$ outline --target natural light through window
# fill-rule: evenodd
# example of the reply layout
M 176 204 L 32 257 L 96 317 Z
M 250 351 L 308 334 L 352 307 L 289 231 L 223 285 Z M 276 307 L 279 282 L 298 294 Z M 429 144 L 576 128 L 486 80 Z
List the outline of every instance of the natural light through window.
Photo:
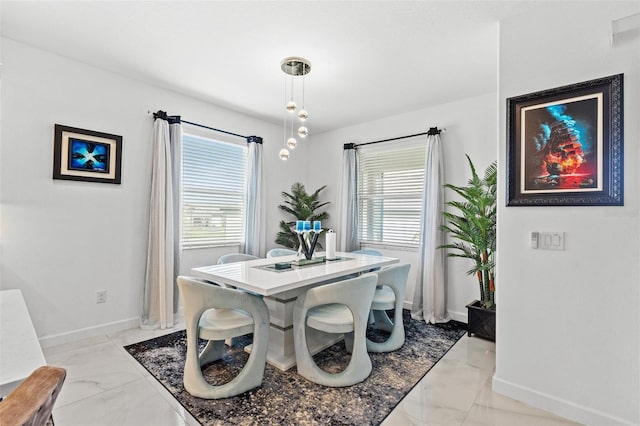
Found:
M 241 244 L 244 239 L 244 222 L 247 150 L 246 146 L 223 142 L 192 135 L 183 134 L 183 163 L 182 198 L 183 215 L 182 220 L 182 249 L 210 247 Z
M 364 244 L 394 247 L 417 248 L 420 236 L 420 216 L 423 204 L 422 197 L 424 175 L 426 144 L 424 140 L 403 142 L 401 147 L 398 143 L 390 143 L 358 147 L 358 185 L 359 235 L 360 243 Z

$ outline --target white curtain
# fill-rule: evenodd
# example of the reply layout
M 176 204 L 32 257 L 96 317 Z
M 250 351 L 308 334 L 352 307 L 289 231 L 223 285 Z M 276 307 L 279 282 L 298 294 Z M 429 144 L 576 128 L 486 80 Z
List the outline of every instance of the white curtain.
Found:
M 444 243 L 444 233 L 439 229 L 443 223 L 442 212 L 444 208 L 444 178 L 443 159 L 439 134 L 428 134 L 427 139 L 427 148 L 425 170 L 425 180 L 423 196 L 424 206 L 421 217 L 421 236 L 419 248 L 419 264 L 411 312 L 412 318 L 432 323 L 448 322 L 450 318 L 446 308 L 446 291 L 444 275 L 444 269 L 445 253 L 438 247 Z
M 349 252 L 359 248 L 357 235 L 358 231 L 357 226 L 358 213 L 357 200 L 357 150 L 353 144 L 346 144 L 344 147 L 342 163 L 340 185 L 338 203 L 338 226 L 336 232 L 337 233 L 338 251 Z
M 247 175 L 247 195 L 245 215 L 245 220 L 246 226 L 244 248 L 245 253 L 260 257 L 264 245 L 263 206 L 262 152 L 262 138 L 253 136 L 247 138 L 248 148 Z
M 173 314 L 177 312 L 178 296 L 176 284 L 180 263 L 180 221 L 181 213 L 179 192 L 181 175 L 182 128 L 178 117 L 167 117 L 165 112 L 157 112 L 153 127 L 152 171 L 149 213 L 149 233 L 141 328 L 169 328 L 174 326 Z

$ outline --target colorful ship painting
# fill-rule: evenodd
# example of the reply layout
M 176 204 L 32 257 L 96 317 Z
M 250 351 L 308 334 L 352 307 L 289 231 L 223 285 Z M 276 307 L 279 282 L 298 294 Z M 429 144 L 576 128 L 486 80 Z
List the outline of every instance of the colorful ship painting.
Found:
M 527 177 L 525 186 L 527 190 L 583 190 L 597 187 L 597 165 L 596 156 L 591 144 L 585 142 L 592 139 L 587 126 L 566 113 L 567 108 L 564 104 L 544 107 L 544 115 L 551 120 L 538 120 L 538 130 L 532 140 L 535 145 L 535 150 L 527 161 Z

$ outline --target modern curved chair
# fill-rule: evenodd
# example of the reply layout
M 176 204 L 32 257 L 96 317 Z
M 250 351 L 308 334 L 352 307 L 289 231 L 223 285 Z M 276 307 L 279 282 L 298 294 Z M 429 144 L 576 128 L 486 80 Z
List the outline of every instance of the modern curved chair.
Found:
M 382 256 L 382 254 L 380 251 L 372 249 L 362 249 L 358 250 L 355 250 L 351 252 L 361 254 L 378 256 Z
M 252 260 L 259 259 L 259 257 L 247 254 L 241 253 L 231 253 L 223 255 L 219 258 L 217 263 L 220 264 L 239 262 Z
M 270 250 L 269 250 L 266 255 L 267 258 L 271 258 L 284 256 L 295 255 L 297 254 L 297 251 L 291 249 L 281 248 L 275 248 Z
M 370 375 L 372 368 L 366 345 L 366 327 L 377 280 L 376 274 L 365 274 L 355 278 L 312 288 L 298 298 L 294 306 L 294 343 L 298 373 L 310 381 L 324 386 L 337 387 L 349 386 L 363 381 Z M 344 334 L 346 347 L 351 356 L 348 366 L 341 373 L 331 374 L 321 369 L 314 361 L 309 351 L 307 341 L 307 327 L 330 333 Z
M 358 250 L 355 250 L 350 253 L 352 253 L 368 255 L 375 256 L 382 256 L 382 254 L 380 251 L 372 249 L 362 249 Z M 379 270 L 381 268 L 375 268 L 371 269 L 366 271 L 367 272 L 374 272 Z
M 217 264 L 225 264 L 232 263 L 241 262 L 259 259 L 259 257 L 252 255 L 241 253 L 231 253 L 221 256 L 218 260 Z M 231 285 L 222 283 L 223 284 L 219 284 L 222 288 L 236 289 L 236 287 Z M 229 346 L 233 346 L 233 339 L 231 338 L 226 339 L 226 344 Z M 241 290 L 243 291 L 259 297 L 262 297 L 257 294 L 253 292 L 246 290 Z
M 371 306 L 371 310 L 373 317 L 373 327 L 377 329 L 386 331 L 391 333 L 385 342 L 378 343 L 367 339 L 367 349 L 371 352 L 389 352 L 400 348 L 404 344 L 405 336 L 402 314 L 408 276 L 411 264 L 400 264 L 386 267 L 376 272 L 378 276 L 377 285 Z M 386 311 L 394 309 L 394 318 L 392 322 Z
M 269 335 L 269 311 L 261 298 L 238 290 L 224 288 L 188 277 L 180 276 L 177 280 L 184 306 L 184 313 L 187 335 L 187 349 L 183 381 L 185 389 L 193 396 L 206 399 L 218 399 L 237 395 L 261 385 L 264 373 Z M 253 347 L 246 364 L 237 376 L 228 383 L 218 386 L 210 385 L 203 376 L 201 366 L 222 359 L 225 339 L 242 336 L 253 332 Z M 202 352 L 198 354 L 198 338 L 208 340 Z

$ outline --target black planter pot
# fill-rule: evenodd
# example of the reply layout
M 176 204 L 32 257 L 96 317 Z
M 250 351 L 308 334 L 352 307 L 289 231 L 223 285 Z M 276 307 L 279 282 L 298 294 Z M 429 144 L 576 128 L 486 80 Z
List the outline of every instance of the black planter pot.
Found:
M 495 341 L 496 337 L 496 312 L 497 311 L 483 308 L 480 301 L 475 300 L 466 306 L 468 310 L 468 335 L 473 336 L 480 337 L 488 340 Z

